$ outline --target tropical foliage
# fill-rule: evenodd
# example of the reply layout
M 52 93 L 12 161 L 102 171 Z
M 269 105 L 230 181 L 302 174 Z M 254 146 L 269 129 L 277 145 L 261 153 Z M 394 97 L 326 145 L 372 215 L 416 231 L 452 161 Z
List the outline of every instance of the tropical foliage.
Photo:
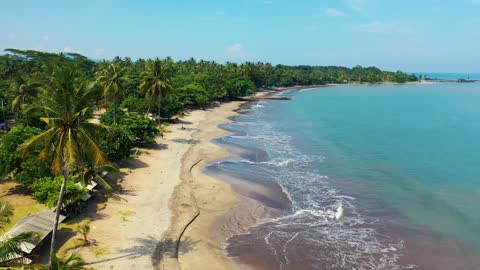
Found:
M 41 133 L 32 137 L 20 146 L 20 155 L 25 158 L 36 149 L 43 148 L 38 155 L 40 159 L 47 160 L 51 155 L 51 170 L 54 175 L 63 175 L 58 198 L 50 252 L 50 266 L 54 253 L 54 247 L 60 212 L 67 187 L 69 174 L 74 167 L 85 160 L 98 164 L 105 163 L 105 158 L 97 143 L 98 133 L 107 130 L 104 126 L 89 122 L 91 110 L 90 105 L 96 96 L 95 88 L 93 84 L 83 81 L 78 81 L 75 69 L 69 66 L 54 66 L 51 73 L 46 77 L 41 96 L 42 103 L 28 107 L 24 112 L 35 111 L 42 111 L 46 116 L 40 119 L 47 124 L 47 129 Z
M 74 253 L 69 256 L 65 258 L 59 258 L 54 254 L 52 257 L 52 261 L 51 265 L 42 265 L 38 267 L 37 268 L 41 270 L 80 270 L 85 269 L 85 262 L 79 255 Z
M 34 243 L 36 240 L 34 233 L 30 232 L 24 232 L 14 237 L 8 238 L 0 241 L 0 267 L 6 267 L 18 263 L 14 255 L 15 254 L 21 255 L 23 253 L 21 249 L 21 243 L 26 242 Z M 4 231 L 3 230 L 6 225 L 10 222 L 10 219 L 13 214 L 14 209 L 12 205 L 3 201 L 0 201 L 0 230 Z

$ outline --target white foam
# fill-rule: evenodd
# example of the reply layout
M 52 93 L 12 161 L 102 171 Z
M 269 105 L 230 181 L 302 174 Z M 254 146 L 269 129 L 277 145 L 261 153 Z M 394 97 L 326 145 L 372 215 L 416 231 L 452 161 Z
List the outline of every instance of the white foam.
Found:
M 339 219 L 343 218 L 344 214 L 344 210 L 342 204 L 340 204 L 340 205 L 337 209 L 336 213 L 335 214 L 335 219 L 337 220 L 341 220 Z

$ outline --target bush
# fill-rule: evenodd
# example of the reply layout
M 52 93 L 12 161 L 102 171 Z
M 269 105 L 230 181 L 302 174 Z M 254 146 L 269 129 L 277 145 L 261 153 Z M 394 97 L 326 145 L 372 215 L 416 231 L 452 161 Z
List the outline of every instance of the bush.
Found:
M 63 176 L 59 176 L 54 178 L 50 177 L 46 177 L 35 179 L 34 183 L 31 186 L 32 195 L 37 201 L 50 207 L 55 206 L 58 200 L 61 186 L 63 180 Z M 64 198 L 64 205 L 75 202 L 83 198 L 87 194 L 87 190 L 85 188 L 81 188 L 74 183 L 70 177 L 66 187 Z
M 27 159 L 21 163 L 20 168 L 20 172 L 15 175 L 15 180 L 19 182 L 28 188 L 30 188 L 34 181 L 34 179 L 51 176 L 51 171 L 49 165 L 44 161 L 40 159 L 36 156 L 34 156 Z
M 134 136 L 127 127 L 119 124 L 113 124 L 110 128 L 111 132 L 106 132 L 100 137 L 100 141 L 99 145 L 102 150 L 106 156 L 108 160 L 113 161 L 117 161 L 129 157 L 131 149 L 134 145 Z
M 140 115 L 130 113 L 132 114 L 126 114 L 121 121 L 120 124 L 124 126 L 132 135 L 136 144 L 139 145 L 143 145 L 155 142 L 155 135 L 159 134 L 159 129 L 158 129 L 155 121 L 144 117 Z
M 103 124 L 108 125 L 112 125 L 114 122 L 113 114 L 113 110 L 109 110 L 101 115 L 100 118 L 100 122 Z M 121 121 L 121 120 L 125 114 L 120 108 L 117 108 L 116 111 L 116 121 L 117 123 Z
M 205 89 L 204 87 L 197 83 L 192 83 L 181 88 L 175 93 L 179 95 L 182 102 L 184 106 L 205 106 L 209 101 L 208 93 Z
M 47 126 L 46 123 L 39 119 L 45 115 L 41 112 L 30 112 L 27 114 L 22 113 L 24 112 L 17 112 L 15 115 L 15 121 L 17 125 L 20 125 L 34 127 L 44 130 Z
M 161 101 L 161 116 L 163 117 L 170 118 L 182 112 L 184 108 L 184 105 L 182 101 L 180 96 L 176 94 L 171 94 Z M 158 110 L 158 106 L 154 106 L 156 107 L 154 111 L 155 112 L 159 111 Z
M 119 106 L 124 109 L 128 109 L 128 112 L 136 112 L 142 114 L 146 113 L 149 108 L 150 102 L 144 98 L 131 97 L 126 97 Z
M 28 139 L 40 133 L 41 131 L 40 129 L 32 127 L 28 127 L 21 125 L 17 125 L 8 132 L 2 135 L 0 139 L 0 175 L 4 176 L 10 173 L 16 173 L 20 172 L 22 160 L 17 151 L 17 148 L 24 142 Z
M 245 96 L 255 93 L 255 86 L 253 82 L 251 80 L 244 76 L 239 74 L 231 74 L 225 82 L 225 86 L 227 90 L 228 96 L 231 98 L 233 98 Z

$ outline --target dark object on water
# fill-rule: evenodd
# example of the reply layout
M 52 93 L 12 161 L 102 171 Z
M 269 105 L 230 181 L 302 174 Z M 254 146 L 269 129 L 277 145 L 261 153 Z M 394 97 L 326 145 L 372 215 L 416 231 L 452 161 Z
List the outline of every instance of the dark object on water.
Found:
M 461 79 L 457 80 L 457 82 L 462 83 L 473 83 L 477 81 L 478 80 L 464 79 Z

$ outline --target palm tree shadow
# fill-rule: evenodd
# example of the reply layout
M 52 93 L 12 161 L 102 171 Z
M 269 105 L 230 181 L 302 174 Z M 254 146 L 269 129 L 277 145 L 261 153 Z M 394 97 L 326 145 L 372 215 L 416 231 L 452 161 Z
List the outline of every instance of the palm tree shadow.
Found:
M 151 150 L 164 150 L 168 149 L 168 144 L 158 143 L 151 143 L 153 144 L 148 144 L 143 146 L 142 148 L 144 149 Z
M 146 168 L 150 166 L 146 163 L 137 158 L 133 159 L 126 159 L 119 162 L 119 166 L 123 168 L 132 169 L 142 168 Z
M 200 142 L 199 140 L 191 139 L 183 139 L 177 138 L 179 139 L 174 139 L 171 141 L 183 144 L 188 144 L 192 145 L 196 144 Z
M 23 185 L 17 185 L 12 187 L 6 192 L 6 193 L 0 196 L 0 198 L 5 196 L 16 195 L 31 195 L 31 191 L 30 191 Z
M 101 260 L 91 262 L 86 265 L 93 265 L 110 261 L 126 258 L 130 260 L 134 259 L 150 254 L 152 266 L 157 267 L 165 256 L 174 256 L 177 242 L 172 239 L 167 239 L 159 242 L 158 240 L 151 236 L 144 238 L 136 238 L 135 240 L 136 244 L 134 246 L 127 248 L 118 250 L 117 252 L 118 256 Z M 190 252 L 193 248 L 199 241 L 194 242 L 189 238 L 185 238 L 185 240 L 181 242 L 179 253 L 184 254 Z

